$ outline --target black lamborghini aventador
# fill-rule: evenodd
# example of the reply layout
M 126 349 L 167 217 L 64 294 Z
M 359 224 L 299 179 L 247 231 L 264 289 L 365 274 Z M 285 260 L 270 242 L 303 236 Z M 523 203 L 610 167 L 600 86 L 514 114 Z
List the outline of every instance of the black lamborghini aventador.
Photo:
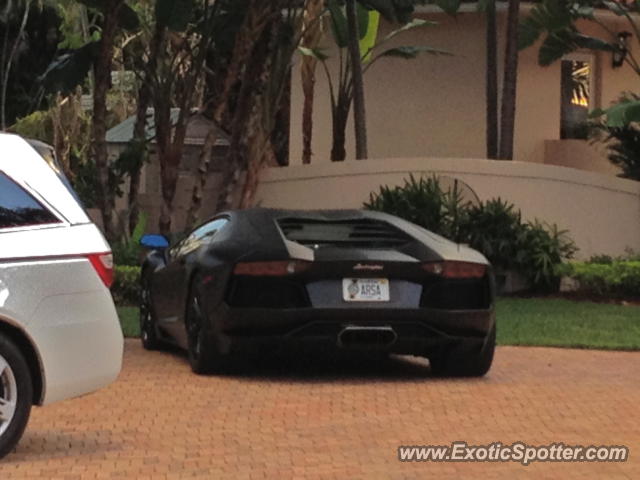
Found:
M 429 358 L 433 373 L 443 375 L 482 376 L 491 366 L 495 343 L 494 284 L 492 269 L 483 255 L 462 245 L 458 245 L 402 219 L 378 212 L 352 210 L 332 211 L 294 211 L 263 209 L 250 209 L 220 214 L 192 231 L 184 239 L 170 246 L 164 238 L 156 235 L 145 236 L 141 243 L 151 250 L 143 264 L 140 315 L 142 341 L 145 348 L 153 350 L 166 341 L 187 349 L 192 369 L 198 373 L 220 370 L 237 354 L 280 348 L 289 344 L 315 345 L 329 349 L 354 349 L 425 356 Z

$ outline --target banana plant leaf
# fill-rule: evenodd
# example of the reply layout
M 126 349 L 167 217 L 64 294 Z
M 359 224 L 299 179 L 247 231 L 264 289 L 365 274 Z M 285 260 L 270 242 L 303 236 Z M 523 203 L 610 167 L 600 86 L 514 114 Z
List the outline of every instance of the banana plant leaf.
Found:
M 60 92 L 64 95 L 72 92 L 77 86 L 82 85 L 99 54 L 99 41 L 93 41 L 80 48 L 64 54 L 58 57 L 50 64 L 45 72 L 39 79 L 39 81 L 47 93 Z
M 452 56 L 452 53 L 447 51 L 426 46 L 399 46 L 384 51 L 376 57 L 392 57 L 406 59 L 413 59 L 417 57 L 422 53 L 425 53 L 435 55 L 439 55 Z
M 360 3 L 369 10 L 376 10 L 388 21 L 394 23 L 405 23 L 409 21 L 415 9 L 415 2 L 411 0 L 359 0 Z
M 327 0 L 327 9 L 329 12 L 331 23 L 331 28 L 335 41 L 339 48 L 347 48 L 348 42 L 348 25 L 345 10 L 337 0 Z M 363 41 L 366 37 L 369 28 L 370 16 L 370 11 L 357 2 L 356 5 L 356 11 L 360 40 Z
M 118 17 L 119 25 L 124 29 L 128 31 L 137 31 L 140 27 L 140 20 L 138 15 L 134 9 L 133 9 L 125 3 L 120 8 L 118 12 Z M 81 3 L 88 7 L 96 10 L 103 11 L 107 8 L 109 8 L 109 2 L 102 0 L 77 0 Z
M 165 26 L 170 30 L 177 32 L 184 32 L 193 18 L 194 7 L 194 0 L 157 0 L 155 8 L 156 20 L 160 25 Z
M 308 48 L 300 46 L 299 45 L 298 50 L 302 55 L 310 57 L 322 62 L 328 60 L 329 56 L 322 51 L 324 50 L 317 48 Z
M 366 63 L 372 59 L 371 52 L 377 43 L 380 17 L 380 13 L 376 11 L 371 11 L 367 13 L 369 18 L 368 27 L 363 37 L 360 41 L 360 50 L 363 62 Z
M 606 116 L 606 124 L 610 127 L 624 127 L 635 122 L 640 122 L 640 100 L 625 99 L 616 104 L 608 109 L 604 110 L 603 112 Z

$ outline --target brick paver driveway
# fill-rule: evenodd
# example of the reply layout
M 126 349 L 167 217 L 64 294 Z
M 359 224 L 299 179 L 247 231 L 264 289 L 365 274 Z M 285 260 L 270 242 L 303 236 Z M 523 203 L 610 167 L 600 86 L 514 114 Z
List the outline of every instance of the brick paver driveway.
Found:
M 118 382 L 97 394 L 35 410 L 19 449 L 0 464 L 0 479 L 149 478 L 253 479 L 316 478 L 358 479 L 433 478 L 523 478 L 640 478 L 640 353 L 499 347 L 494 367 L 486 379 L 439 380 L 429 376 L 427 365 L 411 359 L 325 362 L 300 356 L 271 361 L 237 375 L 202 377 L 192 374 L 183 354 L 144 352 L 136 341 L 126 341 L 125 368 Z M 628 463 L 538 463 L 526 467 L 515 463 L 399 463 L 396 448 L 402 444 L 447 444 L 458 439 L 473 444 L 525 442 L 531 444 L 626 444 L 632 449 Z

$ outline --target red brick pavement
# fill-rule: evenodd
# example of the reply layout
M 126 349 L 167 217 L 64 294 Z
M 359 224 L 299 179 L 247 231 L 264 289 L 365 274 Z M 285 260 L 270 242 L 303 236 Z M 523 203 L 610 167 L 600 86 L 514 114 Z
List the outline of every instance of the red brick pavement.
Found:
M 118 382 L 96 394 L 34 410 L 26 434 L 17 450 L 0 463 L 0 479 L 281 479 L 294 478 L 341 479 L 506 478 L 579 478 L 640 479 L 640 353 L 506 347 L 498 348 L 493 370 L 484 379 L 437 379 L 430 377 L 427 364 L 416 359 L 393 359 L 386 361 L 341 360 L 330 363 L 298 356 L 248 368 L 235 375 L 200 377 L 191 373 L 185 356 L 175 352 L 144 352 L 137 341 L 126 341 L 124 370 Z M 447 444 L 458 439 L 473 444 L 525 442 L 529 444 L 627 444 L 632 451 L 627 463 L 537 463 L 526 467 L 516 463 L 399 463 L 396 448 L 402 444 Z

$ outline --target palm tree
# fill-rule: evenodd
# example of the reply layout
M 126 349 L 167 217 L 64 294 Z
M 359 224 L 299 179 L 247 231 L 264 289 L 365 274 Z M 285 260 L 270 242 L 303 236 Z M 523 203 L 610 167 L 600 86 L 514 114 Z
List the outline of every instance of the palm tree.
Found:
M 262 167 L 275 157 L 272 137 L 287 82 L 290 76 L 292 57 L 300 43 L 302 32 L 302 18 L 306 1 L 301 4 L 298 0 L 280 0 L 273 2 L 254 0 L 250 5 L 243 25 L 237 37 L 234 51 L 249 53 L 241 79 L 232 121 L 230 145 L 226 160 L 223 165 L 222 182 L 216 205 L 216 210 L 223 210 L 239 205 L 243 207 L 252 205 Z M 257 27 L 261 33 L 255 34 Z
M 354 78 L 352 74 L 352 64 L 349 52 L 344 52 L 349 42 L 348 25 L 344 10 L 340 8 L 335 0 L 329 0 L 327 3 L 332 25 L 333 38 L 339 50 L 339 67 L 333 76 L 327 63 L 329 57 L 320 49 L 310 49 L 302 46 L 298 49 L 304 56 L 312 57 L 321 63 L 327 78 L 330 96 L 332 121 L 332 138 L 331 161 L 344 161 L 346 157 L 346 128 L 354 97 Z M 432 25 L 432 23 L 419 19 L 409 20 L 401 26 L 384 37 L 379 39 L 377 35 L 380 12 L 369 11 L 359 6 L 357 15 L 360 27 L 364 33 L 359 43 L 359 53 L 361 60 L 363 75 L 369 71 L 376 62 L 384 58 L 394 57 L 408 60 L 417 58 L 422 52 L 434 55 L 450 55 L 449 53 L 432 47 L 419 45 L 407 45 L 387 48 L 386 45 L 398 36 L 410 30 Z
M 111 74 L 113 62 L 115 40 L 119 30 L 119 12 L 124 4 L 124 0 L 109 0 L 104 3 L 102 11 L 103 17 L 101 38 L 97 45 L 98 57 L 93 67 L 94 79 L 93 106 L 93 117 L 91 133 L 92 152 L 96 167 L 98 180 L 98 190 L 97 195 L 98 205 L 102 213 L 104 230 L 107 237 L 113 239 L 116 233 L 113 218 L 113 213 L 115 202 L 114 192 L 109 187 L 109 166 L 106 140 L 107 124 L 107 96 L 111 83 Z
M 488 159 L 497 159 L 498 155 L 498 90 L 497 67 L 497 36 L 496 13 L 496 0 L 488 0 L 485 13 L 486 17 L 486 154 Z
M 7 126 L 6 115 L 6 97 L 10 73 L 20 44 L 23 40 L 23 36 L 29 16 L 32 0 L 24 0 L 24 3 L 21 15 L 19 15 L 19 3 L 7 2 L 4 11 L 0 12 L 0 22 L 4 24 L 4 34 L 0 67 L 1 76 L 0 81 L 0 122 L 2 130 L 6 130 Z M 18 29 L 13 39 L 10 39 L 10 32 L 16 13 L 19 17 Z
M 358 18 L 356 12 L 356 0 L 346 0 L 346 13 L 348 29 L 348 48 L 352 75 L 353 89 L 354 119 L 356 150 L 356 159 L 366 159 L 368 155 L 366 117 L 362 60 L 359 43 L 360 37 Z
M 311 164 L 312 150 L 313 122 L 313 106 L 315 94 L 316 72 L 318 61 L 315 57 L 305 55 L 302 59 L 301 72 L 301 76 L 304 99 L 302 119 L 303 151 L 302 158 L 303 164 Z M 321 16 L 324 10 L 325 0 L 310 0 L 307 4 L 303 20 L 303 35 L 301 44 L 303 48 L 313 49 L 317 48 L 323 35 Z
M 520 0 L 509 0 L 507 19 L 506 46 L 501 115 L 500 124 L 500 137 L 498 159 L 513 160 L 514 138 L 516 103 L 516 95 L 518 64 L 518 29 Z

